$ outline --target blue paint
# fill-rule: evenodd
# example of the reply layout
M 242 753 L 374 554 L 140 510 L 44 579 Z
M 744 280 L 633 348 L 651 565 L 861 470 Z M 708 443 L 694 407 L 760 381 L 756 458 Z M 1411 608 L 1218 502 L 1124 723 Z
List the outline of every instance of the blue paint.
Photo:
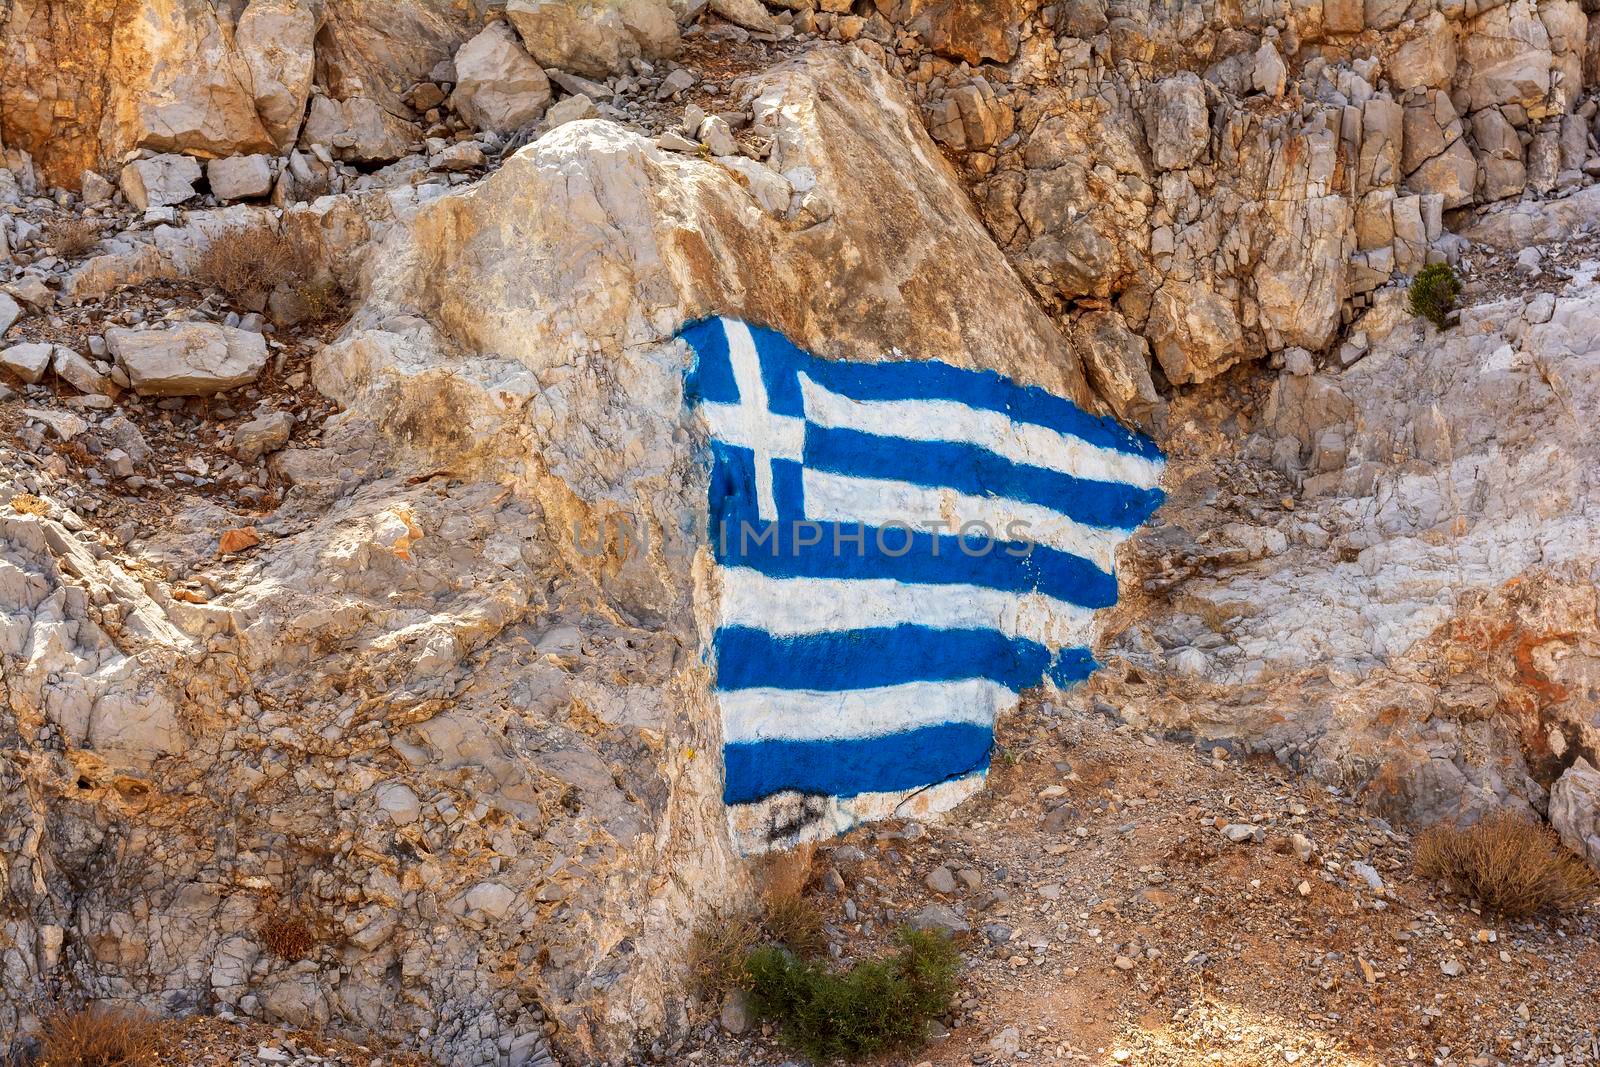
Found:
M 811 795 L 848 797 L 867 792 L 894 792 L 912 790 L 987 769 L 992 741 L 990 729 L 969 724 L 943 724 L 871 739 L 814 741 L 769 740 L 724 746 L 725 785 L 724 802 L 731 805 L 751 803 L 788 789 Z
M 914 441 L 810 424 L 806 428 L 803 461 L 806 468 L 948 488 L 978 497 L 1003 497 L 1054 509 L 1085 525 L 1132 530 L 1159 506 L 1165 495 L 1158 489 L 1145 489 L 1123 483 L 1085 479 L 1043 468 L 1016 463 L 989 450 L 968 443 Z
M 1048 547 L 1000 540 L 989 546 L 978 540 L 862 525 L 860 547 L 853 538 L 859 529 L 853 524 L 823 524 L 823 544 L 809 548 L 796 546 L 810 534 L 789 520 L 763 524 L 756 509 L 752 452 L 713 442 L 710 539 L 716 561 L 721 565 L 750 567 L 770 576 L 855 579 L 886 578 L 913 584 L 967 584 L 1019 594 L 1036 592 L 1083 607 L 1100 608 L 1116 603 L 1115 578 L 1082 557 Z M 775 462 L 779 514 L 790 514 L 800 498 L 798 463 Z
M 936 682 L 985 679 L 1018 691 L 1037 684 L 1055 663 L 1055 656 L 1041 644 L 1022 638 L 1008 638 L 996 630 L 940 629 L 912 625 L 848 630 L 793 636 L 779 636 L 744 627 L 723 627 L 716 632 L 717 689 L 775 688 L 833 692 L 921 682 Z M 1066 674 L 1073 674 L 1086 650 L 1062 650 L 1074 653 Z
M 1111 534 L 1125 534 L 1147 519 L 1164 500 L 1160 490 L 1029 465 L 967 442 L 905 439 L 805 423 L 801 460 L 760 455 L 762 481 L 769 473 L 774 523 L 760 518 L 756 451 L 747 439 L 774 415 L 805 420 L 802 375 L 847 401 L 935 401 L 972 408 L 972 418 L 998 413 L 1011 422 L 1050 430 L 1096 447 L 1161 463 L 1155 442 L 1039 388 L 1018 385 L 991 371 L 967 370 L 936 361 L 857 363 L 820 360 L 769 329 L 749 327 L 766 399 L 765 411 L 747 412 L 730 359 L 730 331 L 741 337 L 738 325 L 711 318 L 682 331 L 696 358 L 684 377 L 687 403 L 714 403 L 707 416 L 746 443 L 738 447 L 715 437 L 710 441 L 709 534 L 718 567 L 748 567 L 770 577 L 891 580 L 911 585 L 973 585 L 1020 597 L 1035 593 L 1091 609 L 1116 603 L 1116 577 L 1081 556 L 1028 542 L 1026 530 L 992 531 L 996 539 L 807 520 L 804 472 L 903 483 L 1042 508 Z M 841 596 L 834 630 L 795 636 L 771 634 L 756 622 L 717 628 L 712 643 L 718 692 L 768 688 L 841 693 L 914 682 L 936 685 L 985 678 L 1017 693 L 1044 682 L 1071 686 L 1096 668 L 1089 648 L 1053 648 L 992 629 L 943 629 L 923 625 L 873 626 L 864 606 Z M 788 791 L 819 799 L 905 793 L 984 772 L 993 738 L 989 726 L 952 723 L 911 728 L 909 715 L 903 729 L 868 739 L 850 738 L 849 722 L 829 739 L 772 738 L 724 745 L 725 802 L 747 806 Z M 768 834 L 783 839 L 804 829 L 796 823 L 825 817 L 826 803 L 772 808 Z M 1079 461 L 1077 451 L 1061 447 L 1050 461 L 1064 467 Z
M 945 400 L 1006 415 L 1014 421 L 1046 427 L 1099 446 L 1155 460 L 1163 458 L 1157 445 L 1145 435 L 1126 429 L 1112 419 L 1087 414 L 1070 401 L 1033 386 L 1020 386 L 994 371 L 962 369 L 933 359 L 870 363 L 825 360 L 806 353 L 777 331 L 751 325 L 761 359 L 771 412 L 803 418 L 804 410 L 797 375 L 802 373 L 831 391 L 862 401 Z M 697 360 L 686 375 L 686 401 L 738 402 L 738 392 L 727 366 L 727 342 L 719 319 L 706 319 L 684 329 L 681 334 L 695 352 Z

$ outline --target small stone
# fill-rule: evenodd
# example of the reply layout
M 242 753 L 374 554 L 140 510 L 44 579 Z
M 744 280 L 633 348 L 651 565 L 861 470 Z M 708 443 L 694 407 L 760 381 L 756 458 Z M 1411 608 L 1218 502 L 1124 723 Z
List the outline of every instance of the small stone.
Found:
M 111 182 L 96 171 L 86 169 L 81 176 L 80 184 L 83 203 L 87 206 L 97 206 L 110 200 L 115 192 L 115 187 Z
M 1441 972 L 1447 977 L 1457 977 L 1464 973 L 1465 968 L 1461 962 L 1454 958 L 1444 960 L 1440 965 Z
M 671 151 L 691 153 L 698 153 L 702 146 L 697 142 L 689 139 L 674 131 L 669 130 L 659 136 L 656 143 L 661 148 Z
M 1315 847 L 1312 841 L 1303 834 L 1295 833 L 1291 839 L 1292 846 L 1298 858 L 1303 862 L 1310 862 L 1315 852 Z
M 243 424 L 234 433 L 231 450 L 236 457 L 245 462 L 254 462 L 262 456 L 281 448 L 289 441 L 295 421 L 292 414 L 282 411 L 274 411 Z
M 1382 893 L 1384 889 L 1383 879 L 1373 867 L 1363 862 L 1355 862 L 1349 865 L 1351 872 L 1361 878 L 1374 893 Z
M 260 543 L 260 537 L 254 527 L 246 527 L 226 530 L 219 539 L 217 554 L 220 556 L 234 554 L 255 546 Z
M 598 112 L 590 96 L 580 93 L 562 99 L 547 110 L 544 117 L 545 129 L 553 129 L 570 122 L 597 117 Z
M 463 141 L 452 145 L 430 156 L 428 162 L 430 169 L 448 172 L 464 172 L 485 166 L 486 158 L 481 146 L 476 141 Z
M 54 347 L 53 368 L 56 375 L 83 393 L 107 395 L 115 391 L 115 386 L 84 357 L 72 349 L 60 345 Z
M 915 930 L 937 930 L 951 936 L 967 933 L 971 928 L 969 924 L 950 908 L 941 904 L 929 904 L 918 911 L 910 918 L 909 925 Z
M 1124 955 L 1120 955 L 1116 957 L 1114 965 L 1117 969 L 1125 971 L 1132 971 L 1136 966 L 1136 961 L 1130 957 Z
M 127 373 L 135 391 L 144 396 L 200 396 L 211 395 L 255 380 L 265 367 L 268 355 L 263 335 L 210 323 L 183 323 L 163 329 L 141 330 L 113 328 L 105 332 L 110 351 Z
M 185 202 L 195 195 L 193 185 L 201 176 L 200 164 L 191 157 L 169 153 L 133 161 L 123 168 L 120 175 L 120 184 L 130 204 L 138 211 L 168 207 Z
M 943 895 L 952 895 L 956 890 L 956 883 L 954 875 L 949 868 L 941 865 L 933 869 L 926 877 L 925 884 L 932 890 Z
M 1517 257 L 1515 267 L 1518 272 L 1530 276 L 1538 275 L 1542 268 L 1542 253 L 1539 247 L 1531 246 L 1521 250 Z
M 1238 844 L 1250 841 L 1259 841 L 1264 839 L 1264 832 L 1257 827 L 1247 824 L 1233 823 L 1222 827 L 1220 832 L 1229 841 Z
M 20 305 L 9 295 L 5 293 L 0 293 L 0 335 L 4 334 L 15 322 L 21 315 Z
M 725 998 L 719 1017 L 720 1024 L 730 1034 L 738 1035 L 746 1033 L 750 1028 L 752 1023 L 747 994 L 743 989 L 734 989 L 729 991 Z
M 698 80 L 694 73 L 686 68 L 678 68 L 665 77 L 655 93 L 656 100 L 664 100 L 693 86 Z
M 738 153 L 738 145 L 727 122 L 717 115 L 706 117 L 699 129 L 699 136 L 714 156 L 729 156 Z

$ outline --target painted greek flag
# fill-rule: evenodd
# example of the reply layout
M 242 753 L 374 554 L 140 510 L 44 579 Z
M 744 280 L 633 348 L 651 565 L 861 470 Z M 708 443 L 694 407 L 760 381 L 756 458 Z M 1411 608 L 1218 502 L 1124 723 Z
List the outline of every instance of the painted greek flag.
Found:
M 1045 391 L 936 361 L 855 363 L 813 357 L 773 331 L 724 318 L 704 320 L 682 331 L 695 356 L 686 380 L 686 399 L 703 412 L 710 438 L 709 534 L 721 588 L 712 652 L 724 732 L 725 800 L 736 842 L 750 853 L 838 833 L 863 820 L 944 811 L 982 786 L 997 715 L 1015 705 L 1019 692 L 1048 680 L 1061 687 L 1085 678 L 1094 667 L 1089 645 L 1094 611 L 1115 603 L 1114 549 L 1160 505 L 1163 458 L 1153 442 Z

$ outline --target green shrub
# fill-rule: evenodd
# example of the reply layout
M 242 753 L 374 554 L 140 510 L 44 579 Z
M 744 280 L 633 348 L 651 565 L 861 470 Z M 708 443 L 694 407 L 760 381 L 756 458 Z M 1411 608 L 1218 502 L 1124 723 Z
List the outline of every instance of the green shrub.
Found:
M 776 1022 L 783 1040 L 817 1062 L 840 1057 L 854 1059 L 923 1041 L 925 1022 L 945 1012 L 954 992 L 959 955 L 950 940 L 938 932 L 903 930 L 899 934 L 900 950 L 888 959 L 863 961 L 838 974 L 818 963 L 801 960 L 784 948 L 766 945 L 752 952 L 745 963 L 750 977 L 750 1003 L 757 1013 Z
M 1408 291 L 1408 310 L 1414 315 L 1426 318 L 1438 329 L 1445 329 L 1447 315 L 1456 305 L 1456 300 L 1462 289 L 1461 283 L 1452 267 L 1443 263 L 1425 266 L 1413 280 Z

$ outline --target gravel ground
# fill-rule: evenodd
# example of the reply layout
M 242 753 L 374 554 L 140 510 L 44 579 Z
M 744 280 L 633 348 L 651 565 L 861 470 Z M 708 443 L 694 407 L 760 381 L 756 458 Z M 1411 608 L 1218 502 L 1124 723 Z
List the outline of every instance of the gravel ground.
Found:
M 913 1055 L 885 1058 L 884 1064 L 956 1065 L 1024 1062 L 1118 1064 L 1588 1064 L 1600 1061 L 1600 911 L 1514 923 L 1493 918 L 1414 874 L 1407 830 L 1370 817 L 1337 791 L 1289 776 L 1275 764 L 1141 735 L 1109 721 L 1036 706 L 1004 726 L 989 789 L 942 824 L 867 828 L 817 851 L 811 878 L 841 959 L 884 952 L 892 929 L 929 904 L 945 905 L 972 929 L 960 937 L 966 962 L 956 1010 L 942 1022 L 949 1033 Z M 723 1032 L 710 1005 L 695 1040 L 661 1057 L 661 1061 L 775 1066 L 790 1059 L 765 1026 L 738 1037 Z

